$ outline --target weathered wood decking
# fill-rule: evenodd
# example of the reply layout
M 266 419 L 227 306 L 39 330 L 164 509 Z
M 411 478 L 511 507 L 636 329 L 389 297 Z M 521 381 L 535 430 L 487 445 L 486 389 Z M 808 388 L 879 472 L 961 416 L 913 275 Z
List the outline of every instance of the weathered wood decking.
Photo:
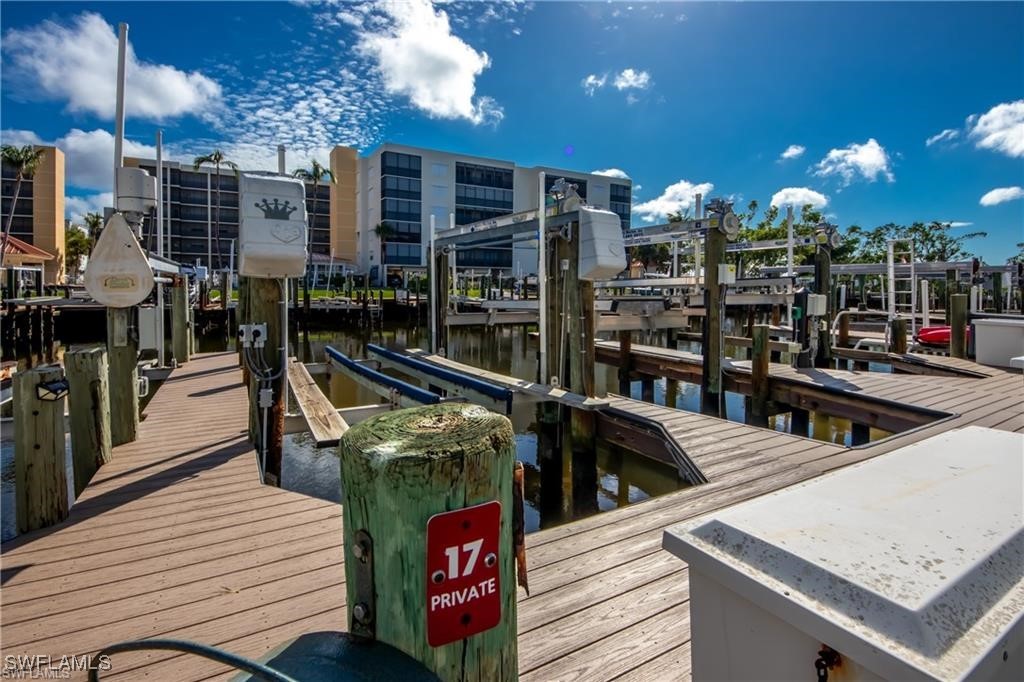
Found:
M 114 461 L 101 469 L 65 524 L 7 542 L 2 549 L 2 655 L 87 653 L 118 640 L 158 636 L 192 639 L 255 657 L 282 640 L 309 631 L 345 627 L 341 510 L 337 505 L 259 485 L 254 451 L 246 444 L 246 400 L 233 354 L 201 355 L 173 374 L 149 404 L 138 442 L 115 448 Z M 1020 373 L 991 370 L 983 380 L 903 375 L 897 385 L 885 375 L 849 373 L 840 377 L 854 390 L 882 391 L 891 399 L 919 403 L 955 414 L 950 419 L 862 448 L 852 449 L 723 422 L 705 442 L 696 428 L 683 437 L 700 456 L 719 458 L 708 483 L 528 536 L 531 594 L 519 600 L 520 673 L 524 679 L 649 680 L 689 677 L 688 587 L 685 564 L 660 549 L 662 529 L 691 517 L 804 480 L 949 429 L 970 424 L 1024 432 L 1024 386 Z M 226 675 L 223 667 L 195 657 L 162 653 L 117 655 L 113 679 L 197 680 Z M 626 408 L 644 411 L 684 434 L 688 414 L 643 403 Z

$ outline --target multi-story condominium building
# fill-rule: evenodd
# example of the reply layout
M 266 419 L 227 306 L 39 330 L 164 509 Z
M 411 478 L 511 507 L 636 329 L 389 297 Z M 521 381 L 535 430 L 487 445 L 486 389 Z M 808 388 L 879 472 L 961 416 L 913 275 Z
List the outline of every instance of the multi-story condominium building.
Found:
M 619 213 L 625 228 L 629 226 L 631 199 L 630 180 L 544 167 L 521 167 L 512 162 L 387 143 L 362 158 L 352 147 L 334 147 L 328 162 L 336 182 L 321 184 L 315 198 L 313 185 L 307 182 L 307 209 L 312 230 L 311 246 L 315 263 L 336 262 L 336 273 L 341 267 L 369 274 L 372 282 L 425 269 L 431 215 L 439 230 L 448 228 L 451 214 L 457 226 L 538 206 L 538 172 L 547 172 L 547 190 L 560 177 L 574 183 L 588 203 Z M 189 163 L 164 162 L 164 209 L 170 258 L 187 263 L 212 263 L 216 269 L 228 266 L 233 241 L 238 237 L 238 183 L 233 169 L 220 168 L 220 249 L 218 257 L 216 227 L 218 174 L 212 165 L 195 170 Z M 535 270 L 536 250 L 514 249 L 510 246 L 470 249 L 457 254 L 458 268 L 501 269 L 505 275 L 529 274 Z M 156 176 L 154 160 L 126 159 L 126 165 L 140 166 Z M 152 216 L 144 224 L 143 238 L 155 247 Z
M 43 280 L 45 284 L 63 283 L 65 272 L 65 210 L 64 155 L 62 151 L 52 146 L 36 146 L 44 151 L 40 163 L 33 176 L 22 181 L 11 225 L 11 235 L 54 256 L 43 264 Z M 3 162 L 0 189 L 0 218 L 5 224 L 10 213 L 16 182 L 16 169 Z
M 231 168 L 222 166 L 219 170 L 209 164 L 195 170 L 192 164 L 164 161 L 163 186 L 166 256 L 181 263 L 210 265 L 217 270 L 230 266 L 233 244 L 238 237 L 239 214 L 238 205 L 238 178 Z M 315 194 L 313 183 L 306 183 L 307 207 L 311 231 L 311 247 L 315 261 L 329 259 L 331 234 L 330 217 L 331 204 L 330 189 L 323 182 Z M 155 213 L 145 219 L 142 232 L 144 244 L 156 251 Z M 156 161 L 149 159 L 125 158 L 125 165 L 139 167 L 156 177 Z M 219 235 L 217 204 L 218 183 L 220 192 Z M 314 202 L 317 209 L 314 223 Z
M 611 210 L 620 215 L 624 227 L 630 226 L 631 180 L 545 167 L 521 167 L 512 162 L 386 143 L 364 157 L 356 159 L 351 153 L 344 157 L 350 166 L 355 161 L 357 198 L 354 223 L 332 225 L 343 234 L 347 230 L 354 230 L 354 255 L 358 269 L 368 271 L 374 280 L 425 268 L 431 216 L 439 230 L 447 228 L 452 214 L 456 226 L 538 207 L 538 172 L 547 173 L 546 190 L 558 179 L 563 178 L 577 185 L 579 194 L 590 204 Z M 474 248 L 457 253 L 457 266 L 464 268 L 500 269 L 507 275 L 529 274 L 535 270 L 535 251 L 509 247 Z M 333 169 L 336 154 L 332 154 Z

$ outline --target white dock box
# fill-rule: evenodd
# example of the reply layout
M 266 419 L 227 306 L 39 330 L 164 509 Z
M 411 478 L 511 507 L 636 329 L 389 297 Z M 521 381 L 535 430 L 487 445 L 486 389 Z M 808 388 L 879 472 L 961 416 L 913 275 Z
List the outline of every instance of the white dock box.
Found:
M 689 562 L 692 675 L 694 680 L 816 680 L 816 663 L 824 645 L 839 654 L 838 665 L 827 672 L 831 680 L 991 679 L 1024 680 L 1024 435 L 972 426 L 940 435 L 822 477 L 696 519 L 664 532 L 664 548 Z
M 297 179 L 249 174 L 241 174 L 239 181 L 240 227 L 239 232 L 239 275 L 263 278 L 299 277 L 304 274 L 306 263 L 307 224 L 304 183 Z
M 978 363 L 992 366 L 1011 367 L 1011 359 L 1024 355 L 1024 319 L 991 318 L 973 320 L 975 338 L 975 356 Z
M 612 278 L 627 267 L 620 216 L 609 211 L 581 206 L 579 210 L 579 255 L 578 278 L 582 280 L 599 280 Z

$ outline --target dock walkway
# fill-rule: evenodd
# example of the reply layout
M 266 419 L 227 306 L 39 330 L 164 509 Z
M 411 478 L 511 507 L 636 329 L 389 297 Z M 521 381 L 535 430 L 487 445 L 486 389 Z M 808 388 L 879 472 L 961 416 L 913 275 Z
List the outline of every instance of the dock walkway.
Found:
M 149 404 L 138 442 L 115 448 L 114 461 L 101 469 L 64 524 L 17 538 L 3 546 L 2 654 L 86 654 L 114 641 L 146 637 L 180 637 L 215 645 L 243 655 L 258 656 L 281 641 L 303 632 L 344 628 L 345 610 L 341 510 L 338 505 L 259 485 L 254 451 L 246 444 L 246 398 L 234 354 L 202 355 L 174 373 Z M 996 371 L 984 379 L 901 376 L 900 396 L 950 412 L 954 417 L 858 449 L 761 431 L 751 435 L 743 425 L 719 421 L 715 437 L 731 445 L 715 451 L 732 465 L 718 469 L 707 483 L 527 536 L 531 597 L 519 596 L 520 676 L 525 680 L 676 680 L 690 677 L 689 599 L 686 566 L 660 548 L 663 528 L 967 424 L 1024 432 L 1024 391 L 1020 373 Z M 161 653 L 117 655 L 111 679 L 197 680 L 226 677 L 225 667 L 191 656 Z M 681 428 L 690 414 L 630 400 L 625 406 Z M 867 388 L 885 375 L 859 375 L 855 380 Z

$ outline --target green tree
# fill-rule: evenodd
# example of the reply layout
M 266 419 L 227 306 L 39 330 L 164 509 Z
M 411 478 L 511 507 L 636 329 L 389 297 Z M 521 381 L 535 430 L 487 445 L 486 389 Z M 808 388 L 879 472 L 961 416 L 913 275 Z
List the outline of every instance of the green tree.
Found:
M 380 266 L 381 270 L 380 275 L 381 281 L 385 281 L 386 241 L 395 236 L 396 232 L 395 228 L 390 224 L 386 222 L 381 222 L 372 229 L 380 242 Z
M 221 193 L 221 176 L 220 169 L 222 165 L 231 169 L 237 178 L 239 174 L 238 166 L 226 158 L 221 150 L 216 149 L 212 152 L 204 156 L 195 157 L 193 167 L 197 171 L 204 165 L 209 164 L 215 166 L 216 176 L 216 194 L 215 233 L 216 267 L 213 262 L 208 264 L 211 270 L 220 270 L 223 266 L 223 262 L 220 241 Z M 228 301 L 222 300 L 223 306 L 227 307 Z
M 90 251 L 92 243 L 89 237 L 84 229 L 76 225 L 71 225 L 65 232 L 65 264 L 67 272 L 74 272 L 78 274 L 80 267 L 82 257 L 88 255 Z
M 90 242 L 94 245 L 98 239 L 104 227 L 104 220 L 101 214 L 95 212 L 91 212 L 84 215 L 83 218 Z
M 1007 263 L 1024 263 L 1024 242 L 1020 242 L 1016 244 L 1019 253 L 1007 259 Z
M 312 160 L 310 169 L 297 169 L 293 172 L 293 176 L 306 182 L 312 182 L 314 186 L 313 205 L 309 228 L 307 232 L 307 261 L 304 280 L 304 311 L 308 318 L 310 311 L 310 275 L 312 259 L 312 236 L 318 213 L 318 196 L 319 184 L 326 179 L 332 184 L 336 182 L 335 176 L 330 169 L 319 164 L 316 160 Z
M 738 215 L 742 224 L 737 241 L 761 241 L 786 239 L 788 231 L 784 212 L 780 213 L 779 206 L 770 206 L 764 210 L 760 221 L 754 222 L 759 207 L 756 200 L 749 203 L 747 212 Z M 761 267 L 786 265 L 786 248 L 768 250 L 743 252 L 742 257 L 747 270 L 756 270 Z M 795 237 L 810 236 L 823 219 L 822 213 L 809 204 L 802 207 L 799 212 L 794 212 L 793 231 Z M 815 247 L 796 247 L 794 251 L 794 264 L 799 265 L 812 260 Z
M 14 168 L 15 174 L 15 185 L 13 196 L 0 243 L 0 264 L 2 264 L 2 258 L 6 253 L 7 245 L 10 235 L 15 210 L 20 193 L 22 183 L 24 179 L 31 179 L 38 168 L 45 153 L 43 149 L 34 149 L 30 144 L 19 148 L 12 145 L 3 145 L 0 151 L 3 163 Z
M 869 262 L 876 263 L 885 262 L 887 258 L 887 242 L 892 239 L 912 239 L 916 258 L 922 261 L 933 262 L 948 262 L 968 259 L 973 255 L 967 250 L 965 242 L 970 239 L 986 237 L 988 233 L 981 231 L 970 232 L 958 236 L 953 234 L 951 224 L 938 221 L 933 221 L 929 223 L 915 222 L 908 226 L 895 224 L 890 222 L 867 231 L 852 227 L 847 233 L 857 238 L 859 244 L 853 256 L 856 262 Z

